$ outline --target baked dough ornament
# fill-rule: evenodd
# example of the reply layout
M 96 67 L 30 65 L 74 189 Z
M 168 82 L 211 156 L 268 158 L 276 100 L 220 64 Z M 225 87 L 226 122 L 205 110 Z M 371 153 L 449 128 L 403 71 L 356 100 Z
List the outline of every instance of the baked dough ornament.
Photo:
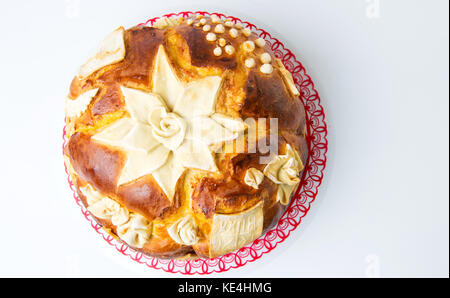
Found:
M 127 222 L 117 227 L 117 233 L 121 239 L 125 241 L 128 244 L 134 247 L 142 248 L 149 239 L 151 235 L 151 231 L 150 224 L 144 217 L 138 214 L 132 214 Z
M 280 201 L 284 205 L 288 204 L 291 193 L 295 190 L 298 185 L 300 181 L 299 174 L 304 168 L 303 163 L 300 157 L 296 151 L 288 144 L 286 146 L 286 154 L 282 155 L 278 155 L 273 158 L 267 165 L 264 169 L 264 174 L 271 180 L 278 185 L 277 194 L 277 201 Z
M 293 79 L 265 42 L 249 29 L 218 18 L 195 16 L 187 19 L 160 19 L 153 27 L 141 26 L 128 29 L 119 28 L 106 37 L 92 57 L 79 69 L 78 76 L 74 78 L 66 104 L 66 131 L 68 142 L 64 150 L 66 166 L 82 201 L 95 219 L 112 235 L 145 254 L 163 258 L 194 256 L 212 258 L 228 253 L 250 243 L 277 222 L 299 182 L 300 173 L 308 154 L 305 138 L 305 115 Z M 253 148 L 254 139 L 249 137 L 250 127 L 246 123 L 246 118 L 267 120 L 274 118 L 278 120 L 278 148 L 283 154 L 274 154 L 268 164 L 260 163 L 260 157 L 268 155 L 261 152 L 234 151 L 239 140 L 243 140 L 242 149 Z M 268 133 L 271 128 L 257 126 L 258 139 Z
M 78 117 L 83 113 L 84 113 L 90 103 L 95 95 L 96 95 L 98 91 L 98 87 L 85 92 L 77 97 L 74 101 L 68 98 L 66 100 L 66 116 L 69 117 Z
M 263 229 L 263 202 L 259 202 L 258 204 L 246 211 L 235 214 L 214 214 L 211 234 L 211 257 L 219 256 L 244 246 L 260 236 Z
M 264 174 L 262 172 L 255 168 L 249 168 L 246 172 L 244 180 L 246 184 L 256 189 L 258 189 L 260 185 L 264 178 Z
M 130 245 L 136 247 L 141 248 L 148 239 L 151 233 L 151 227 L 148 221 L 142 216 L 135 213 L 131 213 L 126 209 L 110 198 L 108 198 L 92 188 L 89 184 L 83 187 L 80 187 L 80 191 L 85 197 L 88 205 L 87 209 L 95 216 L 100 219 L 106 220 L 110 220 L 112 225 L 116 226 L 118 235 L 121 239 Z
M 168 228 L 168 232 L 172 239 L 176 242 L 183 245 L 192 245 L 198 242 L 197 227 L 193 218 L 191 215 L 187 215 L 179 220 Z
M 186 168 L 191 168 L 214 172 L 217 168 L 212 153 L 209 149 L 209 145 L 215 145 L 237 138 L 243 127 L 241 119 L 228 119 L 220 123 L 214 120 L 216 95 L 221 83 L 221 78 L 217 76 L 210 76 L 185 84 L 180 82 L 169 63 L 164 47 L 160 46 L 157 54 L 155 71 L 153 75 L 153 92 L 149 93 L 125 87 L 121 87 L 130 117 L 120 119 L 99 133 L 93 136 L 93 139 L 106 144 L 119 147 L 127 152 L 127 160 L 119 179 L 119 185 L 129 182 L 148 174 L 152 174 L 154 178 L 171 201 L 173 199 L 175 186 L 179 178 Z
M 96 53 L 84 64 L 80 68 L 78 72 L 79 77 L 84 78 L 88 76 L 97 70 L 105 66 L 121 61 L 125 56 L 125 47 L 123 35 L 124 35 L 124 27 L 119 27 L 105 38 L 98 47 Z

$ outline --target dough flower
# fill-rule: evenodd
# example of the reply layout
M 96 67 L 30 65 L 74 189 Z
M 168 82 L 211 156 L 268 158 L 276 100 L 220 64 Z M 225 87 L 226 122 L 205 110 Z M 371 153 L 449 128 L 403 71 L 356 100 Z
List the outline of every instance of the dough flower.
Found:
M 134 213 L 130 215 L 129 221 L 117 227 L 117 232 L 120 238 L 133 247 L 142 248 L 147 241 L 151 235 L 150 223 L 142 216 L 138 214 Z
M 262 172 L 255 168 L 249 168 L 246 172 L 244 179 L 244 182 L 248 185 L 254 188 L 254 189 L 258 189 L 260 185 L 264 178 L 264 174 Z
M 303 170 L 304 166 L 297 152 L 288 144 L 286 146 L 286 154 L 282 155 L 277 155 L 268 163 L 264 169 L 264 174 L 272 181 L 278 185 L 277 194 L 277 200 L 286 206 L 289 202 L 290 196 L 294 189 L 296 185 L 300 182 L 299 173 Z
M 216 147 L 224 142 L 236 139 L 245 128 L 243 121 L 239 118 L 235 119 L 215 112 L 215 104 L 218 91 L 221 85 L 222 77 L 210 76 L 187 83 L 181 82 L 174 71 L 162 46 L 160 46 L 156 59 L 152 83 L 153 89 L 151 93 L 125 87 L 121 87 L 125 100 L 126 108 L 130 116 L 117 120 L 105 129 L 92 137 L 95 141 L 118 147 L 127 153 L 127 160 L 121 172 L 118 183 L 119 185 L 130 182 L 145 175 L 151 174 L 155 180 L 171 201 L 174 195 L 176 183 L 186 168 L 199 169 L 212 172 L 217 171 L 212 148 Z
M 188 215 L 180 219 L 168 228 L 168 232 L 172 239 L 176 242 L 183 245 L 191 245 L 195 244 L 198 240 L 197 231 L 197 227 L 194 220 L 192 216 Z

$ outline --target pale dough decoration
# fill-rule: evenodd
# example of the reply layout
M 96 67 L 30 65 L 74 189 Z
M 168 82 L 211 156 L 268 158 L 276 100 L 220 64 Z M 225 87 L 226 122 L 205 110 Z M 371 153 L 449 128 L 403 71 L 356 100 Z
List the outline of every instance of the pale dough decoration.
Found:
M 220 18 L 216 15 L 212 15 L 211 18 L 212 23 L 217 23 L 221 22 Z
M 272 61 L 272 59 L 269 53 L 265 52 L 266 53 L 261 54 L 260 59 L 261 63 L 265 64 L 273 62 Z
M 90 184 L 86 184 L 88 185 L 79 188 L 81 192 L 85 197 L 88 205 L 92 205 L 104 198 L 105 196 L 95 190 L 94 189 Z
M 73 100 L 68 98 L 66 98 L 66 115 L 68 118 L 81 116 L 85 111 L 92 100 L 92 99 L 97 93 L 99 88 L 95 88 L 87 91 L 78 96 L 77 98 Z
M 92 213 L 95 216 L 101 219 L 105 219 L 109 220 L 117 213 L 118 213 L 121 207 L 118 203 L 106 197 L 103 198 L 97 202 L 87 207 L 88 211 Z
M 183 118 L 182 118 L 175 113 L 168 113 L 165 107 L 156 107 L 150 110 L 149 117 L 149 122 L 153 130 L 152 131 L 154 137 L 167 148 L 173 151 L 179 147 L 183 141 L 186 133 L 186 123 Z
M 241 30 L 242 33 L 247 37 L 249 37 L 250 36 L 252 32 L 251 29 L 247 28 L 245 28 Z
M 221 113 L 215 113 L 210 117 L 224 127 L 236 133 L 242 133 L 247 128 L 247 124 L 240 118 L 233 118 Z
M 127 160 L 118 180 L 119 185 L 130 182 L 145 175 L 152 174 L 155 180 L 171 201 L 173 199 L 176 183 L 186 168 L 191 168 L 214 172 L 217 171 L 212 148 L 238 137 L 245 129 L 244 122 L 240 119 L 232 118 L 222 114 L 215 113 L 215 106 L 217 94 L 222 82 L 222 78 L 215 76 L 210 76 L 184 84 L 180 81 L 171 66 L 164 48 L 160 45 L 156 59 L 155 70 L 153 76 L 153 92 L 149 93 L 125 87 L 121 88 L 130 117 L 120 119 L 92 137 L 96 141 L 123 149 L 127 155 Z
M 271 74 L 273 71 L 273 66 L 270 64 L 266 64 L 268 63 L 264 64 L 260 67 L 260 71 L 265 74 Z
M 209 41 L 216 41 L 217 37 L 216 34 L 215 34 L 211 32 L 206 35 L 206 40 Z
M 177 21 L 172 18 L 163 17 L 156 20 L 156 21 L 153 25 L 154 28 L 160 29 L 164 29 L 167 27 L 172 27 L 177 25 Z
M 282 60 L 276 59 L 276 61 L 278 65 L 284 81 L 288 88 L 288 89 L 292 95 L 297 96 L 301 95 L 300 94 L 300 93 L 295 85 L 292 75 L 285 67 L 281 61 Z
M 232 28 L 234 25 L 235 24 L 231 21 L 225 21 L 224 25 L 227 27 L 228 27 Z
M 142 216 L 138 214 L 134 213 L 130 215 L 129 221 L 117 227 L 117 233 L 120 238 L 128 244 L 133 247 L 142 248 L 149 239 L 151 235 L 151 224 Z
M 221 34 L 219 33 L 224 33 L 225 31 L 225 27 L 221 24 L 217 24 L 219 25 L 216 25 L 214 30 L 215 32 Z
M 219 38 L 218 43 L 220 47 L 224 47 L 227 43 L 227 41 L 223 38 Z
M 263 202 L 261 201 L 250 209 L 236 214 L 214 214 L 213 219 L 210 241 L 210 256 L 213 257 L 219 256 L 242 247 L 258 238 L 261 234 L 263 230 Z
M 225 48 L 225 52 L 229 55 L 231 55 L 235 53 L 235 48 L 231 45 L 226 45 Z
M 242 45 L 242 46 L 244 50 L 244 51 L 249 52 L 253 52 L 255 48 L 255 45 L 253 41 L 247 40 L 249 41 L 245 41 Z
M 292 185 L 298 183 L 299 179 L 295 159 L 285 155 L 278 155 L 265 167 L 264 172 L 265 175 L 276 184 L 285 184 Z
M 98 218 L 107 220 L 111 220 L 114 225 L 119 225 L 124 223 L 128 221 L 129 217 L 129 211 L 113 200 L 93 189 L 93 188 L 89 183 L 85 186 L 80 188 L 80 190 L 86 198 L 88 211 Z
M 215 56 L 219 56 L 222 55 L 222 49 L 220 47 L 216 47 L 213 51 L 213 53 Z
M 193 216 L 187 215 L 177 221 L 167 229 L 170 236 L 173 240 L 179 244 L 186 245 L 192 245 L 198 242 L 199 239 L 197 233 L 198 228 L 195 222 Z
M 113 225 L 119 226 L 126 223 L 129 219 L 130 217 L 130 213 L 127 208 L 122 207 L 111 217 L 111 221 Z
M 248 68 L 253 68 L 256 64 L 254 58 L 247 58 L 245 61 L 245 66 Z
M 273 158 L 266 166 L 263 171 L 265 175 L 272 181 L 278 185 L 277 194 L 277 201 L 279 201 L 286 206 L 289 202 L 290 196 L 292 192 L 296 187 L 300 181 L 299 172 L 303 170 L 304 166 L 298 153 L 288 144 L 286 146 L 286 153 L 283 155 L 278 155 Z
M 255 168 L 249 168 L 246 172 L 244 179 L 245 183 L 250 186 L 254 188 L 254 189 L 258 189 L 260 185 L 264 178 L 264 174 L 262 172 Z
M 89 183 L 85 186 L 80 188 L 80 190 L 86 198 L 88 211 L 92 213 L 96 217 L 101 219 L 110 220 L 117 228 L 118 236 L 128 244 L 135 247 L 142 247 L 151 235 L 151 225 L 144 217 L 136 213 L 130 213 L 127 208 L 123 207 L 113 200 L 95 190 Z
M 81 66 L 78 73 L 79 77 L 84 78 L 88 76 L 99 69 L 103 67 L 111 64 L 116 63 L 124 59 L 126 50 L 125 51 L 124 36 L 124 28 L 120 27 L 111 33 L 102 41 L 97 50 L 95 55 L 90 58 L 85 64 Z
M 297 185 L 279 184 L 277 189 L 276 198 L 282 205 L 288 205 L 290 200 L 290 197 L 292 193 L 296 188 Z
M 263 47 L 266 45 L 266 41 L 262 38 L 259 38 L 255 40 L 255 43 L 257 46 L 262 48 Z
M 237 38 L 239 34 L 239 31 L 237 29 L 233 28 L 229 30 L 229 33 L 232 38 Z
M 121 208 L 120 204 L 96 191 L 91 185 L 87 184 L 86 186 L 80 187 L 80 191 L 82 192 L 86 199 L 88 205 L 87 210 L 100 219 L 111 220 L 114 216 L 115 220 L 117 218 L 116 214 L 121 213 L 125 213 L 120 209 L 126 209 L 122 207 Z

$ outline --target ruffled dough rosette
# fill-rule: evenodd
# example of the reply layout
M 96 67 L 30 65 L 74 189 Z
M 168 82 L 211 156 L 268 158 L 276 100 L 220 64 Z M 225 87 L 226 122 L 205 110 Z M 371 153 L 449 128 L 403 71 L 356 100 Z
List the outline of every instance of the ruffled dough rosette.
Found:
M 176 242 L 183 245 L 193 245 L 198 242 L 199 239 L 197 233 L 198 228 L 197 227 L 195 221 L 193 217 L 188 215 L 181 218 L 173 224 L 168 228 L 168 232 L 171 238 Z
M 120 238 L 131 246 L 139 248 L 143 247 L 150 237 L 151 235 L 151 225 L 144 217 L 136 213 L 129 212 L 127 208 L 123 207 L 112 199 L 104 196 L 95 190 L 90 184 L 80 188 L 80 190 L 86 198 L 88 211 L 92 213 L 95 217 L 106 220 L 110 220 L 113 225 L 117 226 L 117 233 Z
M 278 155 L 273 158 L 266 166 L 263 171 L 266 176 L 274 183 L 278 184 L 277 195 L 277 201 L 284 205 L 289 204 L 290 196 L 300 181 L 299 172 L 303 170 L 304 166 L 297 152 L 288 144 L 286 146 L 286 154 L 282 155 Z

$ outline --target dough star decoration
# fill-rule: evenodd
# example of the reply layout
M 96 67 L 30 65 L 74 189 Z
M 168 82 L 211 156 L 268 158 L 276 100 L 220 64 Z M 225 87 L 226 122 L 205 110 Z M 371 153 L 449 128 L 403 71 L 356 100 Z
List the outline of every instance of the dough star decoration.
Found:
M 155 68 L 152 79 L 153 88 L 151 93 L 121 86 L 121 90 L 125 99 L 126 109 L 130 116 L 117 120 L 103 130 L 93 136 L 94 140 L 107 145 L 118 147 L 126 152 L 127 160 L 122 170 L 117 185 L 125 184 L 150 173 L 171 202 L 174 196 L 176 183 L 185 170 L 191 168 L 214 172 L 217 171 L 214 156 L 214 150 L 224 142 L 236 139 L 245 129 L 245 125 L 241 118 L 231 118 L 225 115 L 215 112 L 215 106 L 217 94 L 221 86 L 222 78 L 218 76 L 208 76 L 185 84 L 179 80 L 171 65 L 164 48 L 160 46 L 157 54 Z

